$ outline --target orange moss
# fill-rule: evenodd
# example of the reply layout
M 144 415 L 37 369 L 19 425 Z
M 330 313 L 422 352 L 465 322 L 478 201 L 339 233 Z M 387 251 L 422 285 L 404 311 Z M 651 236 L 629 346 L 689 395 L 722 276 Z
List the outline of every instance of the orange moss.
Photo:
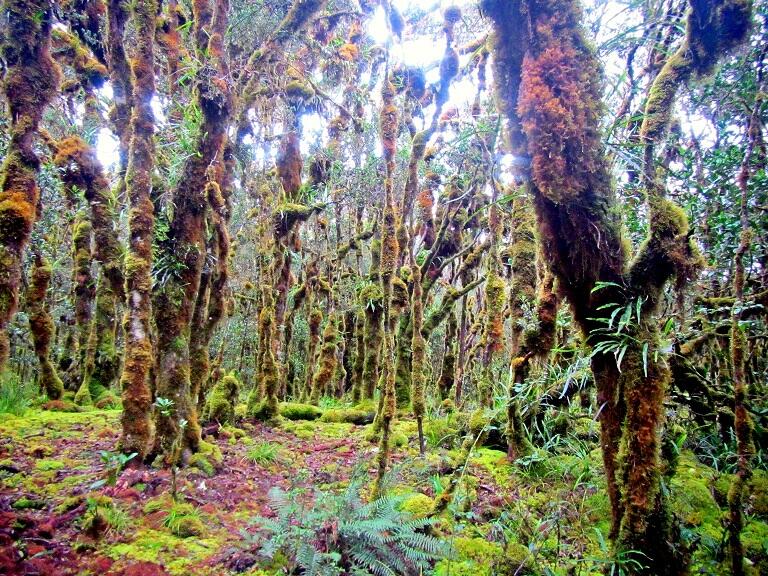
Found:
M 518 110 L 528 139 L 528 146 L 532 159 L 532 173 L 543 195 L 556 203 L 577 197 L 587 189 L 599 164 L 603 162 L 599 154 L 602 149 L 597 128 L 600 108 L 599 73 L 593 59 L 582 61 L 582 65 L 573 67 L 572 62 L 580 58 L 572 40 L 560 30 L 567 23 L 556 16 L 537 27 L 538 34 L 551 39 L 537 55 L 525 54 Z
M 338 54 L 341 59 L 349 62 L 353 62 L 358 59 L 360 54 L 359 49 L 355 44 L 351 43 L 347 43 L 338 48 Z

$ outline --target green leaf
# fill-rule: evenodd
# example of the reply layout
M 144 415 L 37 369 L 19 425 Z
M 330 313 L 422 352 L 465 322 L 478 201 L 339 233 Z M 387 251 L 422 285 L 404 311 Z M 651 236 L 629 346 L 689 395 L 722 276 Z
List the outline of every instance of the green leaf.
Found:
M 649 345 L 648 341 L 643 343 L 642 355 L 643 361 L 644 377 L 647 378 L 648 376 L 648 357 Z

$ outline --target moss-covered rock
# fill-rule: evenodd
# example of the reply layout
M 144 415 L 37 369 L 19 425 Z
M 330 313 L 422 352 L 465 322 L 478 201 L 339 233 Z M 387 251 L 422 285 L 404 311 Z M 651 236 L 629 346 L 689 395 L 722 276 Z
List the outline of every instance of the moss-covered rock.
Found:
M 190 457 L 189 466 L 198 470 L 208 477 L 214 476 L 216 471 L 214 466 L 206 456 L 200 453 L 195 453 Z
M 748 486 L 749 502 L 754 513 L 764 518 L 768 518 L 768 472 L 761 470 L 754 470 Z
M 223 456 L 220 448 L 215 444 L 210 443 L 206 441 L 200 441 L 199 446 L 199 454 L 206 456 L 210 462 L 217 466 L 223 463 Z
M 66 413 L 80 412 L 81 408 L 73 402 L 66 400 L 51 400 L 41 405 L 42 410 L 47 410 L 55 412 L 68 412 Z
M 375 416 L 374 412 L 362 410 L 355 408 L 343 408 L 339 409 L 331 409 L 324 412 L 320 419 L 321 422 L 336 423 L 349 423 L 359 425 L 368 424 L 373 422 Z
M 759 574 L 768 574 L 768 523 L 757 521 L 752 521 L 747 524 L 742 532 L 741 537 L 745 555 L 753 564 Z
M 280 406 L 280 415 L 289 420 L 315 420 L 323 416 L 323 411 L 314 405 L 299 403 L 282 403 Z

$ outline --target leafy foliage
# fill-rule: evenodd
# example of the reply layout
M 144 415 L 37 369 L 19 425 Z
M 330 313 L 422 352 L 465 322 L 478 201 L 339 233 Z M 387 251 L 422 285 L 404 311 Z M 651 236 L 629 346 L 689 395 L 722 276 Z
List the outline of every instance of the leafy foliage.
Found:
M 425 533 L 427 528 L 434 523 L 431 519 L 415 519 L 399 509 L 406 496 L 387 496 L 365 503 L 360 496 L 364 475 L 357 474 L 342 494 L 314 490 L 311 494 L 301 488 L 286 492 L 277 487 L 270 490 L 269 497 L 277 518 L 256 517 L 253 522 L 260 536 L 266 537 L 259 552 L 270 558 L 281 552 L 289 559 L 289 573 L 310 576 L 334 576 L 344 574 L 387 576 L 418 574 L 429 567 L 430 563 L 447 555 L 449 550 L 445 543 Z M 252 535 L 246 537 L 256 541 Z
M 11 414 L 18 416 L 22 416 L 29 408 L 35 395 L 32 387 L 27 384 L 22 383 L 20 378 L 16 374 L 9 372 L 4 372 L 0 378 L 0 413 Z

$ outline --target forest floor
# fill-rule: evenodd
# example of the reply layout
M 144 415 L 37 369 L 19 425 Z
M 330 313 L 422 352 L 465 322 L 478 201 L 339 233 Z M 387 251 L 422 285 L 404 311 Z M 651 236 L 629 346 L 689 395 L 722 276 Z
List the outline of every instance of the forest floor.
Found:
M 373 476 L 376 445 L 366 438 L 368 426 L 314 421 L 286 421 L 278 428 L 242 421 L 237 427 L 207 428 L 205 451 L 209 457 L 178 471 L 176 504 L 171 497 L 171 474 L 168 470 L 129 468 L 117 475 L 117 455 L 113 453 L 119 434 L 119 410 L 92 410 L 82 412 L 30 411 L 22 417 L 0 414 L 0 574 L 135 576 L 179 575 L 282 574 L 281 566 L 260 554 L 258 516 L 274 516 L 267 493 L 276 486 L 290 492 L 301 487 L 340 493 L 357 468 L 368 469 Z M 609 513 L 594 423 L 588 421 L 561 450 L 537 451 L 526 461 L 511 467 L 502 451 L 476 447 L 463 474 L 456 500 L 434 529 L 452 543 L 453 554 L 435 567 L 436 576 L 480 576 L 496 574 L 599 574 L 609 555 L 607 540 Z M 668 486 L 686 538 L 694 547 L 694 574 L 722 574 L 723 517 L 729 477 L 699 463 L 690 452 L 682 452 L 677 474 Z M 451 415 L 427 421 L 428 455 L 418 456 L 415 423 L 404 419 L 397 424 L 392 491 L 407 495 L 403 505 L 414 516 L 427 514 L 439 492 L 445 489 L 450 471 L 458 467 Z M 761 471 L 752 484 L 744 540 L 756 574 L 768 567 L 768 480 Z

